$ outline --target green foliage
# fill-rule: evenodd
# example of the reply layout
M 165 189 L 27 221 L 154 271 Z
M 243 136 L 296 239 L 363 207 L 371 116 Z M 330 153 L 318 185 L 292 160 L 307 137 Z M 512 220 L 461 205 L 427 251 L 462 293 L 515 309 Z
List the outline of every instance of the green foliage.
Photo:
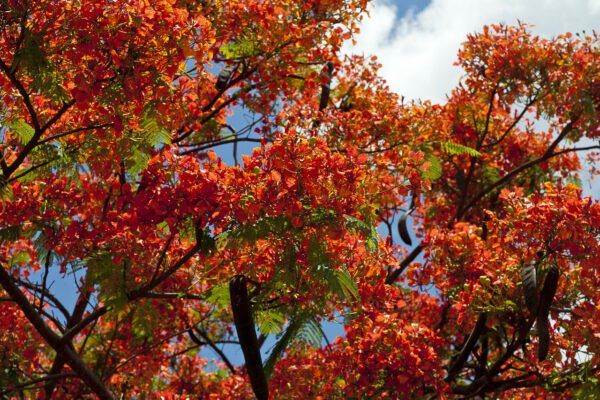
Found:
M 230 297 L 229 284 L 217 286 L 211 289 L 209 293 L 207 298 L 207 302 L 211 305 L 219 307 L 226 307 L 231 303 Z
M 345 266 L 335 266 L 331 264 L 329 256 L 319 240 L 315 238 L 309 242 L 308 259 L 309 263 L 312 267 L 316 277 L 325 284 L 329 291 L 341 298 L 344 298 L 349 301 L 354 301 L 359 298 L 356 283 Z
M 439 179 L 442 175 L 442 167 L 439 159 L 435 155 L 431 154 L 424 160 L 430 164 L 428 169 L 421 171 L 421 175 L 423 179 L 434 180 Z
M 8 126 L 15 135 L 21 144 L 27 144 L 31 140 L 35 133 L 34 128 L 21 118 L 14 120 L 7 123 Z
M 0 244 L 6 241 L 7 242 L 11 242 L 15 241 L 21 237 L 22 231 L 22 225 L 14 225 L 5 228 L 1 228 L 0 231 Z
M 581 386 L 574 391 L 574 398 L 578 400 L 594 400 L 598 398 L 598 393 L 600 393 L 600 379 L 596 376 L 592 375 L 594 374 L 593 370 L 594 366 L 591 362 L 586 362 L 584 367 L 579 374 L 575 378 L 582 382 Z
M 230 60 L 243 58 L 255 56 L 260 53 L 260 48 L 259 43 L 255 40 L 251 38 L 243 36 L 245 37 L 239 37 L 237 41 L 228 43 L 220 47 L 220 52 L 225 58 Z
M 24 251 L 20 251 L 15 254 L 10 258 L 9 263 L 9 268 L 18 264 L 22 265 L 26 265 L 31 261 L 31 257 L 29 253 Z
M 299 314 L 292 318 L 286 330 L 275 345 L 264 365 L 264 370 L 268 380 L 274 369 L 274 365 L 297 334 L 304 323 L 308 318 L 308 314 Z
M 218 241 L 229 238 L 238 238 L 250 243 L 252 243 L 259 239 L 263 239 L 272 233 L 279 236 L 293 227 L 288 217 L 284 216 L 274 217 L 276 218 L 264 217 L 253 223 L 247 224 L 229 232 L 225 232 L 217 236 Z
M 319 347 L 325 336 L 320 324 L 314 317 L 312 317 L 307 319 L 298 333 L 298 339 L 300 339 L 314 347 Z
M 216 245 L 215 238 L 211 236 L 208 229 L 203 229 L 201 230 L 196 230 L 195 234 L 196 240 L 200 245 L 200 249 L 203 254 L 207 254 L 215 250 Z
M 21 47 L 15 55 L 15 60 L 14 67 L 23 67 L 27 70 L 32 78 L 32 87 L 57 103 L 69 100 L 68 95 L 61 85 L 60 75 L 48 60 L 40 44 L 43 40 L 35 33 L 25 29 L 23 32 L 23 43 Z
M 482 154 L 478 151 L 470 147 L 459 144 L 452 142 L 440 142 L 441 149 L 447 154 L 456 155 L 469 155 L 475 157 L 481 157 Z
M 123 310 L 128 302 L 127 295 L 125 289 L 125 279 L 128 279 L 126 269 L 127 267 L 126 262 L 120 263 L 123 265 L 117 266 L 113 263 L 113 259 L 108 253 L 99 253 L 85 260 L 85 266 L 87 267 L 88 277 L 93 282 L 99 287 L 99 299 L 107 306 L 117 311 Z
M 150 112 L 146 112 L 142 118 L 140 122 L 140 127 L 142 130 L 146 143 L 147 143 L 154 148 L 162 145 L 163 144 L 170 144 L 170 133 L 159 124 L 155 116 Z
M 132 176 L 136 176 L 139 174 L 147 167 L 150 160 L 150 156 L 147 152 L 141 151 L 135 147 L 132 154 L 129 159 L 130 163 L 128 169 L 128 173 Z
M 13 192 L 11 186 L 8 182 L 4 176 L 0 176 L 0 204 L 4 205 L 5 200 L 12 201 L 13 197 Z
M 285 320 L 285 316 L 280 310 L 276 309 L 270 309 L 266 310 L 262 310 L 255 313 L 255 321 L 259 326 L 259 330 L 263 335 L 276 334 L 280 333 L 282 331 Z
M 376 226 L 374 222 L 374 217 L 367 213 L 368 216 L 366 221 L 364 221 L 352 216 L 345 216 L 346 226 L 349 230 L 362 233 L 366 236 L 366 246 L 368 250 L 373 251 L 377 250 L 378 240 L 378 236 Z
M 152 109 L 153 105 L 150 104 L 145 107 L 145 110 L 139 124 L 141 131 L 134 133 L 138 135 L 136 136 L 131 132 L 131 140 L 125 148 L 126 152 L 126 161 L 127 171 L 130 176 L 135 177 L 139 175 L 147 167 L 151 157 L 151 150 L 159 147 L 165 144 L 170 144 L 171 139 L 170 134 L 159 122 L 155 113 Z
M 486 165 L 482 167 L 482 180 L 485 185 L 488 186 L 500 179 L 500 175 L 498 169 L 495 168 L 487 165 Z
M 33 73 L 39 72 L 39 71 L 48 66 L 48 62 L 42 49 L 40 46 L 40 40 L 35 33 L 25 29 L 23 33 L 23 44 L 15 56 L 18 62 L 23 64 Z
M 335 292 L 342 292 L 345 298 L 349 300 L 357 300 L 359 297 L 358 288 L 354 279 L 346 268 L 342 266 L 342 269 L 334 271 L 333 275 L 334 277 L 333 281 L 330 282 L 330 284 L 334 289 Z
M 156 316 L 156 307 L 149 301 L 143 301 L 133 310 L 132 323 L 132 328 L 134 336 L 137 340 L 142 340 L 152 338 L 153 335 L 159 322 L 158 318 Z M 165 307 L 170 307 L 170 304 L 165 304 Z

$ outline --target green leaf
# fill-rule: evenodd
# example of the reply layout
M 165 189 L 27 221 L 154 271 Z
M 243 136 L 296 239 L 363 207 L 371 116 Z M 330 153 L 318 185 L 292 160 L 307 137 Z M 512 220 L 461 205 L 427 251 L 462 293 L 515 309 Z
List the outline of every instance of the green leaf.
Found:
M 12 266 L 16 264 L 21 264 L 23 265 L 29 263 L 31 259 L 31 257 L 28 252 L 22 251 L 17 253 L 11 258 L 10 263 L 8 264 Z
M 313 317 L 307 320 L 298 334 L 298 337 L 308 343 L 314 347 L 320 347 L 322 341 L 324 337 L 323 331 L 318 321 Z
M 209 291 L 210 293 L 207 299 L 208 303 L 215 306 L 226 307 L 230 304 L 231 301 L 230 298 L 229 284 L 224 285 L 215 287 Z
M 253 56 L 258 54 L 260 50 L 259 44 L 254 40 L 250 38 L 246 37 L 240 37 L 237 41 L 226 44 L 222 46 L 219 50 L 224 57 L 228 59 L 235 59 L 249 57 Z
M 442 168 L 441 164 L 439 160 L 436 156 L 432 154 L 426 158 L 426 162 L 430 163 L 429 169 L 421 171 L 421 175 L 423 179 L 434 180 L 439 179 L 442 175 Z
M 271 233 L 279 235 L 289 230 L 292 226 L 288 217 L 284 216 L 272 218 L 265 217 L 261 218 L 253 224 L 247 224 L 237 229 L 230 232 L 229 237 L 240 238 L 250 243 L 252 243 L 258 239 L 262 239 L 267 237 Z M 219 235 L 219 239 L 221 239 L 221 235 Z
M 20 55 L 29 67 L 33 72 L 38 71 L 43 68 L 47 65 L 47 61 L 43 52 L 39 44 L 39 39 L 36 35 L 31 32 L 27 31 L 25 34 L 25 38 L 23 46 Z
M 303 313 L 292 318 L 284 333 L 275 345 L 264 365 L 265 375 L 269 378 L 273 371 L 276 362 L 297 334 L 304 323 L 308 318 L 308 314 Z
M 196 240 L 200 245 L 200 249 L 203 254 L 207 254 L 215 250 L 216 246 L 215 238 L 211 236 L 207 229 L 203 229 L 201 230 L 196 230 L 195 234 Z
M 147 338 L 151 338 L 154 333 L 159 322 L 156 316 L 156 309 L 152 303 L 153 302 L 146 301 L 140 303 L 133 313 L 133 316 L 131 324 L 134 335 L 134 339 L 141 340 Z
M 483 184 L 484 182 L 487 186 L 488 185 L 492 184 L 500 179 L 500 175 L 499 171 L 496 168 L 486 165 L 481 169 L 483 169 L 482 176 Z
M 146 113 L 142 118 L 140 125 L 144 133 L 147 143 L 154 147 L 158 147 L 163 144 L 170 144 L 170 133 L 165 129 L 161 127 L 156 119 L 150 113 Z
M 34 136 L 35 132 L 34 128 L 30 126 L 27 122 L 22 119 L 18 119 L 8 122 L 7 124 L 11 129 L 14 134 L 21 144 L 25 144 L 29 142 L 32 138 Z
M 2 243 L 6 241 L 8 242 L 12 242 L 17 240 L 20 236 L 22 231 L 22 225 L 15 225 L 13 226 L 8 226 L 10 227 L 0 229 L 0 243 Z
M 133 163 L 128 169 L 128 173 L 133 176 L 136 176 L 146 169 L 150 160 L 149 154 L 138 149 L 134 149 L 133 153 L 130 159 Z
M 478 151 L 470 147 L 462 145 L 457 143 L 451 142 L 440 142 L 441 148 L 444 152 L 448 154 L 459 155 L 469 155 L 475 157 L 480 157 L 482 154 Z
M 256 313 L 256 320 L 259 325 L 259 330 L 263 335 L 276 334 L 280 333 L 282 331 L 285 321 L 285 317 L 281 311 L 277 310 L 265 310 Z
M 129 302 L 125 289 L 125 284 L 126 274 L 123 268 L 127 268 L 126 263 L 121 263 L 124 265 L 115 265 L 110 254 L 102 252 L 89 257 L 84 260 L 88 272 L 88 276 L 95 285 L 98 285 L 99 291 L 98 297 L 103 303 L 117 311 L 123 310 Z
M 378 236 L 377 232 L 376 225 L 370 221 L 364 221 L 352 216 L 346 215 L 345 218 L 346 222 L 346 226 L 349 230 L 362 233 L 366 235 L 366 246 L 369 251 L 376 251 L 378 244 Z
M 10 202 L 13 200 L 13 196 L 14 194 L 11 186 L 8 182 L 4 176 L 0 176 L 0 202 L 3 206 L 6 199 Z
M 345 296 L 349 300 L 355 300 L 359 298 L 358 288 L 353 278 L 347 269 L 344 266 L 342 269 L 334 272 L 334 274 L 338 281 L 338 284 L 341 288 Z

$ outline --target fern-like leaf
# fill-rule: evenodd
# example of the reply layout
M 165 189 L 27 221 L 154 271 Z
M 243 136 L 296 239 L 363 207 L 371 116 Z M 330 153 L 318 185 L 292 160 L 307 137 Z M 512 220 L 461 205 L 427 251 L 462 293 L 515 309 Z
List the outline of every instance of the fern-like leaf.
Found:
M 144 133 L 147 143 L 153 147 L 157 147 L 163 144 L 170 144 L 170 135 L 168 131 L 161 127 L 156 119 L 147 113 L 142 119 L 140 125 Z
M 34 136 L 35 132 L 34 128 L 22 119 L 16 119 L 16 120 L 8 122 L 7 126 L 8 125 L 17 138 L 21 144 L 25 144 L 29 142 L 32 138 Z
M 20 237 L 22 230 L 22 225 L 14 225 L 4 228 L 0 229 L 0 243 L 7 242 L 11 242 L 15 241 Z
M 424 179 L 433 180 L 439 179 L 442 175 L 442 167 L 440 161 L 435 155 L 431 155 L 426 158 L 425 162 L 429 163 L 429 167 L 425 170 L 421 170 L 421 175 Z
M 482 154 L 478 151 L 470 147 L 459 144 L 452 142 L 440 142 L 441 148 L 444 152 L 448 154 L 459 155 L 469 155 L 475 157 L 480 157 Z
M 284 333 L 274 346 L 268 358 L 265 362 L 263 368 L 268 379 L 272 373 L 276 362 L 280 357 L 288 346 L 296 336 L 308 318 L 308 314 L 301 314 L 292 318 Z

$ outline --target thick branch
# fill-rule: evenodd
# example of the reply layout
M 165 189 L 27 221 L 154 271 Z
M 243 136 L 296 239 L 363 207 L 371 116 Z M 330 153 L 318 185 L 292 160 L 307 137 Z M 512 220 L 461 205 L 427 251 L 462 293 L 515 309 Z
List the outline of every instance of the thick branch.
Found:
M 67 363 L 100 399 L 105 400 L 114 400 L 115 396 L 111 392 L 98 376 L 90 369 L 76 352 L 69 346 L 61 341 L 60 337 L 52 330 L 47 325 L 35 308 L 17 286 L 8 272 L 3 265 L 0 265 L 0 283 L 2 286 L 15 301 L 21 310 L 36 330 L 53 349 L 59 354 L 65 358 Z
M 128 294 L 128 299 L 133 300 L 143 297 L 171 276 L 175 272 L 180 268 L 196 254 L 201 248 L 200 243 L 196 243 L 193 247 L 189 249 L 187 253 L 182 257 L 167 270 L 158 276 L 153 279 L 145 285 L 129 293 Z
M 570 121 L 563 129 L 559 135 L 542 156 L 527 162 L 514 169 L 478 193 L 462 208 L 457 212 L 455 220 L 459 220 L 464 214 L 468 210 L 480 200 L 493 190 L 505 184 L 516 175 L 529 168 L 545 161 L 561 153 L 553 153 L 554 150 L 560 142 L 573 128 L 574 121 Z
M 195 328 L 197 329 L 189 329 L 188 333 L 190 337 L 196 344 L 201 345 L 203 342 L 199 340 L 197 336 L 195 335 L 194 331 L 200 335 L 205 341 L 205 343 L 209 345 L 221 358 L 225 363 L 232 374 L 236 374 L 235 368 L 223 351 L 219 348 L 216 345 L 202 330 Z
M 395 281 L 400 275 L 414 260 L 420 254 L 424 247 L 420 244 L 412 250 L 412 251 L 401 263 L 399 268 L 395 270 L 388 274 L 385 281 L 386 284 L 391 284 L 395 282 Z

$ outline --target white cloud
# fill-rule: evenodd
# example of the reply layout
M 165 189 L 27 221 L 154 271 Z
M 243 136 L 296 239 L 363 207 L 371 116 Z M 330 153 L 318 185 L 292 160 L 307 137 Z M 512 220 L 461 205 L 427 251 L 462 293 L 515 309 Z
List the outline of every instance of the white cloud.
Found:
M 539 36 L 548 37 L 567 32 L 591 32 L 600 28 L 600 0 L 571 0 L 567 2 L 560 0 L 435 0 L 418 12 L 411 12 L 401 15 L 392 2 L 379 0 L 371 11 L 370 16 L 363 21 L 356 46 L 343 48 L 346 53 L 376 55 L 383 66 L 380 72 L 388 82 L 391 89 L 409 99 L 431 100 L 435 102 L 445 102 L 445 96 L 457 85 L 462 70 L 452 64 L 457 60 L 457 52 L 468 33 L 480 31 L 485 24 L 498 23 L 515 24 L 519 21 L 532 25 L 532 31 Z M 584 194 L 600 198 L 600 178 L 590 182 L 588 172 L 582 172 Z
M 588 31 L 600 28 L 600 0 L 572 0 L 568 2 L 557 0 L 434 0 L 420 12 L 401 15 L 391 2 L 379 1 L 371 11 L 371 17 L 364 19 L 356 46 L 344 48 L 347 53 L 360 53 L 377 55 L 383 66 L 381 73 L 388 81 L 393 90 L 409 99 L 427 99 L 437 102 L 443 102 L 447 93 L 455 86 L 461 73 L 458 67 L 453 66 L 458 49 L 468 33 L 480 31 L 483 25 L 502 22 L 514 25 L 518 20 L 533 25 L 533 33 L 548 37 L 569 31 L 573 32 Z

